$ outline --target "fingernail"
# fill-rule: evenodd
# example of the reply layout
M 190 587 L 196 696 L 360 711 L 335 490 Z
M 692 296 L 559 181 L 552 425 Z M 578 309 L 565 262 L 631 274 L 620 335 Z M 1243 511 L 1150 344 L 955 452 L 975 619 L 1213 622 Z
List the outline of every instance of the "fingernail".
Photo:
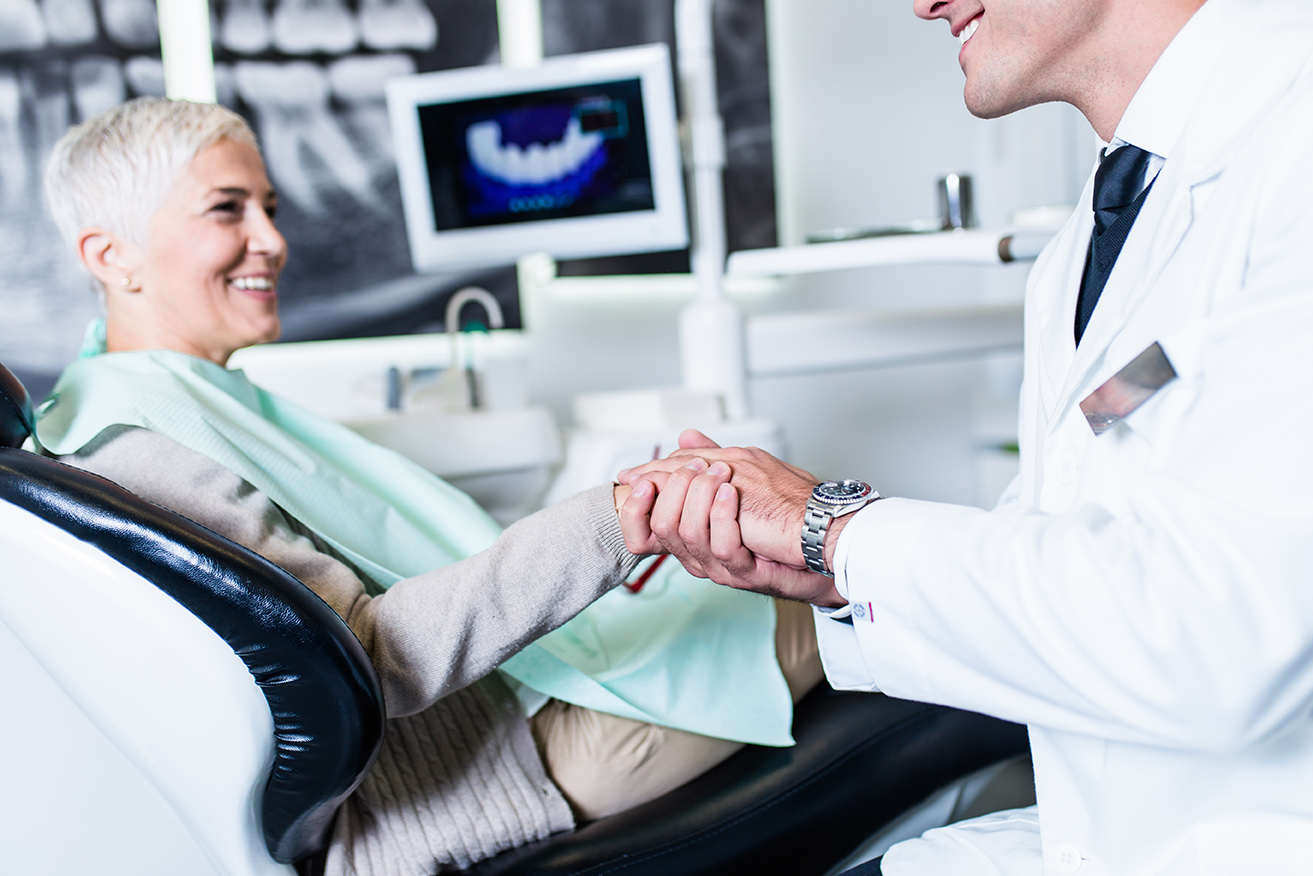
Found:
M 726 502 L 732 500 L 734 493 L 734 488 L 728 483 L 723 483 L 718 489 L 715 495 L 715 501 L 720 502 Z
M 646 480 L 639 480 L 631 489 L 631 496 L 643 499 L 648 497 L 653 492 L 653 486 L 651 482 Z
M 701 472 L 707 468 L 707 463 L 702 458 L 695 457 L 683 466 L 686 468 L 697 472 Z
M 730 470 L 729 466 L 725 463 L 721 461 L 714 462 L 707 471 L 707 474 L 715 476 L 721 476 L 729 474 Z

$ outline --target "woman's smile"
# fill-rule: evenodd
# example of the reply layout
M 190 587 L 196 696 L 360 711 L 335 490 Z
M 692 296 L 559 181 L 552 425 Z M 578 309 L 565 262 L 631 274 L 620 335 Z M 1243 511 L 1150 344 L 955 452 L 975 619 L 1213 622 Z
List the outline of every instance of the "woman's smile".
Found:
M 235 350 L 276 339 L 280 332 L 277 289 L 279 275 L 286 261 L 286 243 L 274 224 L 277 200 L 258 152 L 252 146 L 224 139 L 200 152 L 157 210 L 152 220 L 140 268 L 134 273 L 141 287 L 134 318 L 150 322 L 158 343 L 224 364 Z

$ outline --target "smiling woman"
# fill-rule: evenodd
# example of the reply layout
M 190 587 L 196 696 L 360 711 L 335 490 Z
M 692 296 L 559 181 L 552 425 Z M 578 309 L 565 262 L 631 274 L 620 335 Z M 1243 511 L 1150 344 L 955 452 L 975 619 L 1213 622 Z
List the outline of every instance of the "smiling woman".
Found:
M 276 283 L 286 260 L 286 243 L 273 222 L 277 201 L 250 129 L 239 115 L 216 105 L 151 99 L 135 100 L 73 129 L 58 145 L 47 169 L 46 190 L 51 212 L 81 262 L 96 280 L 105 305 L 105 347 L 111 352 L 168 348 L 224 365 L 236 349 L 277 339 L 280 329 Z
M 286 255 L 286 243 L 272 222 L 277 202 L 259 154 L 252 145 L 223 137 L 198 153 L 153 214 L 143 246 L 123 235 L 99 226 L 87 226 L 78 231 L 77 250 L 80 259 L 104 287 L 106 295 L 106 349 L 113 352 L 141 349 L 172 349 L 225 365 L 235 350 L 276 339 L 280 330 L 276 286 Z
M 418 876 L 456 868 L 653 798 L 696 776 L 747 743 L 788 745 L 792 700 L 818 681 L 820 669 L 809 612 L 783 611 L 755 597 L 709 584 L 668 563 L 639 597 L 617 587 L 641 559 L 626 549 L 615 510 L 628 491 L 605 483 L 519 522 L 505 533 L 473 500 L 410 461 L 262 390 L 225 365 L 233 351 L 278 336 L 278 281 L 288 250 L 274 223 L 276 199 L 252 134 L 240 117 L 219 106 L 149 98 L 130 102 L 71 130 L 55 149 L 47 175 L 47 195 L 60 227 L 104 295 L 107 327 L 64 372 L 37 420 L 40 449 L 113 481 L 249 547 L 291 573 L 346 619 L 378 669 L 389 717 L 379 760 L 339 812 L 324 872 Z
M 200 152 L 153 215 L 144 248 L 95 228 L 84 229 L 79 236 L 79 255 L 107 289 L 107 349 L 112 352 L 136 349 L 174 349 L 224 365 L 237 349 L 277 339 L 280 329 L 276 286 L 286 255 L 286 243 L 272 222 L 277 202 L 258 152 L 248 144 L 222 139 Z M 117 286 L 111 281 L 115 273 L 122 276 Z

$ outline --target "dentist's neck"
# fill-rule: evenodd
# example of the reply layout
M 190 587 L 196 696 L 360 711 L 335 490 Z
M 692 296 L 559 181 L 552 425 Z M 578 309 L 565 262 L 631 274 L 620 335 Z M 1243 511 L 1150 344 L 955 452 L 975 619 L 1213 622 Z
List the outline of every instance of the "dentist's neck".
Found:
M 1158 0 L 1152 3 L 1141 0 L 1128 0 L 1113 5 L 1101 28 L 1102 37 L 1090 63 L 1089 75 L 1071 101 L 1086 117 L 1099 136 L 1106 141 L 1111 140 L 1129 104 L 1164 51 L 1206 0 Z

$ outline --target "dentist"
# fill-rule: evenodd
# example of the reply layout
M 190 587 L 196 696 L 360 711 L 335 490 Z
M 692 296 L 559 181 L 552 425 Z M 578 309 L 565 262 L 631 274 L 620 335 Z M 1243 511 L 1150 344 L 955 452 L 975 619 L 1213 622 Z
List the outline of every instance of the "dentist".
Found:
M 975 710 L 1030 725 L 1038 805 L 941 828 L 893 848 L 866 873 L 1147 876 L 1313 873 L 1313 576 L 1313 416 L 1303 383 L 1313 371 L 1313 285 L 1307 268 L 1313 204 L 1313 4 L 1300 0 L 915 0 L 919 17 L 945 20 L 960 40 L 967 108 L 987 119 L 1054 99 L 1075 105 L 1108 145 L 1074 216 L 1037 262 L 1027 289 L 1019 476 L 993 511 L 896 498 L 881 500 L 861 482 L 824 483 L 757 450 L 720 450 L 693 432 L 673 458 L 621 474 L 634 487 L 621 519 L 635 545 L 651 532 L 691 570 L 732 586 L 813 602 L 827 676 L 834 685 Z

